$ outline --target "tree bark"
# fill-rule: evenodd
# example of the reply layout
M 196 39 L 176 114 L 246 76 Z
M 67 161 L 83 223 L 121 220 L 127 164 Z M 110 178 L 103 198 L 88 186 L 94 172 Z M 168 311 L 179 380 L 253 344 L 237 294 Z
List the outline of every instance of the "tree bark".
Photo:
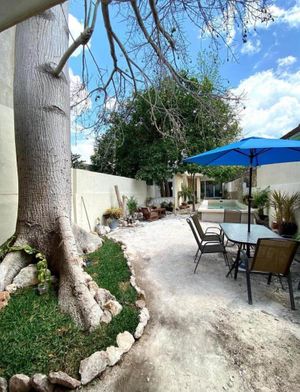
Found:
M 18 215 L 16 229 L 17 243 L 27 243 L 45 254 L 50 268 L 60 278 L 59 301 L 62 309 L 68 312 L 82 328 L 91 329 L 98 325 L 103 312 L 88 288 L 91 280 L 83 270 L 71 224 L 71 169 L 69 79 L 67 65 L 58 77 L 54 76 L 51 71 L 68 47 L 68 31 L 61 7 L 57 6 L 18 25 L 16 31 L 15 64 L 14 98 L 15 132 L 18 172 L 19 194 Z M 0 290 L 6 287 L 25 264 L 29 263 L 27 258 L 21 261 L 20 252 L 8 254 L 0 266 Z M 66 16 L 68 14 L 66 2 L 62 7 Z M 81 243 L 79 249 L 85 246 Z

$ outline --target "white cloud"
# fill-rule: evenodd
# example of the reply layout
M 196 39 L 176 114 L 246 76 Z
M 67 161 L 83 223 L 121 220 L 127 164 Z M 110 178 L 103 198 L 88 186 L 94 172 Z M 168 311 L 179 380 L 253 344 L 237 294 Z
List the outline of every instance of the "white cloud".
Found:
M 88 137 L 82 140 L 78 140 L 77 142 L 73 143 L 71 147 L 72 153 L 79 154 L 80 154 L 81 158 L 80 159 L 85 161 L 87 164 L 91 164 L 90 158 L 91 154 L 92 156 L 94 152 L 94 145 L 95 141 L 94 137 Z
M 117 99 L 114 97 L 109 97 L 104 104 L 105 105 L 105 109 L 109 111 L 113 111 L 117 109 L 118 105 Z
M 69 44 L 70 46 L 73 42 L 73 38 L 75 40 L 83 31 L 84 30 L 84 26 L 76 17 L 71 14 L 69 14 L 69 16 L 68 23 L 70 32 L 69 37 Z M 82 46 L 79 46 L 72 55 L 72 57 L 76 57 L 80 55 L 82 51 Z M 92 41 L 89 41 L 88 45 L 90 48 L 90 42 Z
M 300 103 L 300 70 L 294 73 L 289 73 L 277 74 L 271 69 L 257 73 L 242 81 L 237 88 L 232 91 L 238 95 L 246 94 L 244 103 L 246 108 L 241 114 L 241 125 L 245 136 L 279 137 L 296 127 L 299 123 Z
M 285 9 L 275 6 L 271 6 L 270 9 L 271 14 L 274 16 L 275 22 L 284 23 L 288 24 L 291 27 L 296 28 L 300 26 L 300 1 L 298 0 L 297 0 L 292 8 Z
M 94 145 L 94 137 L 90 137 L 88 136 L 84 137 L 82 133 L 82 127 L 79 122 L 79 116 L 83 115 L 87 111 L 92 108 L 92 102 L 90 98 L 87 98 L 88 92 L 84 87 L 80 76 L 75 74 L 71 68 L 69 68 L 70 84 L 70 97 L 71 105 L 77 104 L 71 111 L 71 127 L 73 138 L 71 138 L 76 140 L 72 145 L 72 152 L 76 153 L 81 155 L 81 159 L 86 161 L 86 163 L 90 163 L 90 155 L 92 155 L 94 151 L 93 149 Z M 77 133 L 78 137 L 74 137 Z
M 297 58 L 293 56 L 288 56 L 284 58 L 279 58 L 277 61 L 278 67 L 282 68 L 284 67 L 288 67 L 293 64 L 297 61 Z
M 81 115 L 92 107 L 92 102 L 90 98 L 88 98 L 88 92 L 85 88 L 79 75 L 75 75 L 72 69 L 69 67 L 70 87 L 70 101 L 72 107 L 71 114 L 72 129 L 77 128 L 76 121 L 77 117 Z M 74 108 L 73 105 L 77 105 Z
M 242 54 L 252 55 L 257 53 L 260 52 L 261 48 L 261 41 L 258 39 L 257 39 L 253 41 L 249 40 L 242 46 L 241 51 Z

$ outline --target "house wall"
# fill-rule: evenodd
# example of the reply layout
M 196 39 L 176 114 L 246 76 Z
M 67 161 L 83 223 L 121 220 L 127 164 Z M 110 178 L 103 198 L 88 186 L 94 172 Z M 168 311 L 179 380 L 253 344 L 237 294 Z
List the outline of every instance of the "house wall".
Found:
M 280 190 L 289 193 L 300 192 L 300 162 L 288 162 L 290 163 L 275 164 L 262 166 L 257 168 L 257 188 L 263 189 L 270 185 L 270 190 Z M 300 208 L 296 212 L 296 220 L 300 230 Z M 270 220 L 273 220 L 273 210 L 270 208 L 269 212 Z
M 13 81 L 14 59 L 14 41 L 15 29 L 12 28 L 0 34 L 0 124 L 0 244 L 14 233 L 17 213 L 17 203 L 18 193 L 17 172 L 14 133 L 13 94 Z

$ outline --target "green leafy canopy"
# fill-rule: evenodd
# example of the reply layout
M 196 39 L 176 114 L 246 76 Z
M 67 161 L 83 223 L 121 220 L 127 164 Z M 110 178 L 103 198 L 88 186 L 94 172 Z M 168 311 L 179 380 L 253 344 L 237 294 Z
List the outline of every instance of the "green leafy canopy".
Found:
M 97 139 L 95 146 L 95 153 L 91 158 L 93 170 L 113 174 L 141 179 L 150 183 L 154 182 L 160 183 L 171 177 L 174 173 L 186 171 L 193 172 L 199 172 L 199 165 L 183 165 L 182 158 L 186 155 L 193 155 L 230 142 L 236 138 L 240 132 L 233 105 L 215 93 L 214 82 L 205 75 L 201 80 L 185 73 L 185 77 L 189 86 L 188 90 L 180 89 L 173 80 L 167 78 L 145 91 L 138 94 L 134 100 L 130 100 L 112 116 L 110 125 L 106 133 Z M 232 176 L 229 168 L 221 169 L 224 178 L 226 170 Z M 201 100 L 196 97 L 201 94 Z M 195 94 L 190 93 L 194 88 Z M 215 171 L 215 178 L 219 171 Z M 176 117 L 176 123 L 172 120 Z

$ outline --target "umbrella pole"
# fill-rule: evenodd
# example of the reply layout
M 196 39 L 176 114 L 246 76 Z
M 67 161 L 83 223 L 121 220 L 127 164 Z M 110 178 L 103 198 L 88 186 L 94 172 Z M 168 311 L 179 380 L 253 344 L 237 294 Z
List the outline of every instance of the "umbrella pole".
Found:
M 251 158 L 250 174 L 249 183 L 249 187 L 248 204 L 248 232 L 250 232 L 251 216 L 251 210 L 252 192 L 252 160 Z

